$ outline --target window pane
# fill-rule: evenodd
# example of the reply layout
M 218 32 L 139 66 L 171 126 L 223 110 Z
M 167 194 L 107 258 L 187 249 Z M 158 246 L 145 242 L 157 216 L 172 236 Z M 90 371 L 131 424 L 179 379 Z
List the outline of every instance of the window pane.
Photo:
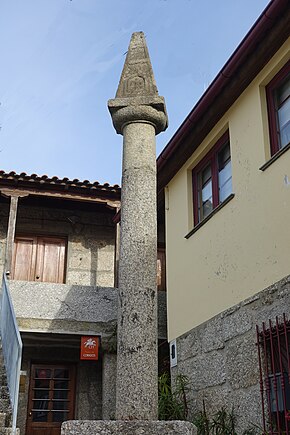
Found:
M 278 111 L 278 119 L 280 135 L 280 147 L 282 148 L 287 145 L 290 141 L 290 98 L 288 98 Z
M 35 378 L 42 379 L 50 379 L 51 377 L 51 370 L 47 369 L 36 369 L 35 372 Z
M 45 390 L 39 389 L 41 390 L 34 390 L 34 398 L 37 399 L 45 399 L 49 397 L 49 390 Z
M 290 93 L 290 74 L 289 74 L 286 79 L 281 86 L 280 85 L 276 92 L 277 104 L 278 108 L 288 97 L 289 99 Z
M 68 401 L 53 401 L 53 409 L 54 411 L 59 410 L 67 410 L 68 406 Z
M 40 410 L 38 411 L 32 411 L 32 421 L 35 422 L 47 422 L 48 420 L 48 412 L 50 411 Z
M 35 379 L 35 388 L 45 389 L 49 389 L 50 385 L 50 380 L 48 379 Z
M 54 389 L 68 389 L 68 382 L 70 381 L 56 381 L 55 379 L 54 384 Z
M 223 202 L 232 192 L 232 175 L 231 162 L 230 149 L 230 145 L 231 144 L 227 143 L 218 154 L 218 175 L 219 197 L 219 203 Z
M 54 370 L 54 378 L 58 378 L 67 379 L 69 378 L 69 370 L 65 369 L 58 369 Z
M 56 412 L 52 412 L 52 421 L 55 422 L 62 422 L 67 420 L 68 418 L 68 412 L 62 411 L 54 411 Z
M 227 143 L 218 154 L 218 168 L 220 172 L 230 160 L 230 147 L 229 143 Z
M 223 202 L 232 192 L 232 178 L 231 161 L 229 161 L 225 167 L 219 172 L 219 202 Z
M 33 409 L 38 410 L 48 410 L 49 399 L 47 398 L 48 399 L 38 400 L 34 400 L 33 403 Z
M 68 394 L 69 390 L 55 390 L 53 393 L 53 398 L 56 399 L 66 399 L 68 398 Z
M 275 91 L 276 102 L 277 118 L 277 124 L 278 122 L 277 128 L 279 132 L 279 148 L 285 147 L 290 141 L 290 75 L 288 75 L 284 81 Z
M 290 120 L 287 125 L 280 131 L 280 136 L 281 148 L 283 148 L 290 143 Z
M 204 170 L 200 172 L 198 176 L 199 180 L 199 186 L 200 186 L 198 194 L 199 196 L 199 220 L 202 220 L 204 218 L 211 212 L 213 208 L 212 199 L 212 186 L 211 171 L 211 167 L 209 164 Z

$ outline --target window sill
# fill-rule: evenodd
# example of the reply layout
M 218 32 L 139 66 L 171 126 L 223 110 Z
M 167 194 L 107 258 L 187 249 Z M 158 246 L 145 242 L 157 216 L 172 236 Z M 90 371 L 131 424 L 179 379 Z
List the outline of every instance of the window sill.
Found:
M 289 144 L 285 146 L 285 147 L 281 149 L 276 153 L 265 163 L 259 168 L 259 170 L 264 171 L 266 169 L 274 162 L 283 154 L 290 149 L 290 142 Z
M 230 195 L 220 204 L 205 218 L 194 227 L 188 234 L 184 236 L 187 239 L 189 239 L 195 232 L 199 230 L 200 226 L 201 227 L 209 220 L 221 209 L 229 202 L 234 198 L 235 194 L 233 193 Z

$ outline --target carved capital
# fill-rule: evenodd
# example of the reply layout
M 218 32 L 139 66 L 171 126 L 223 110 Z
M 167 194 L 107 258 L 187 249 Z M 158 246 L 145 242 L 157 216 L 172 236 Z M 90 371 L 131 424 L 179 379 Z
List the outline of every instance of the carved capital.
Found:
M 164 103 L 162 104 L 163 97 L 158 97 L 160 100 L 159 104 L 146 105 L 144 104 L 128 104 L 129 105 L 120 104 L 122 100 L 118 101 L 120 99 L 110 100 L 109 103 L 109 108 L 112 118 L 114 126 L 118 134 L 122 134 L 124 126 L 130 123 L 146 122 L 152 124 L 155 129 L 156 135 L 163 131 L 167 128 L 167 116 Z

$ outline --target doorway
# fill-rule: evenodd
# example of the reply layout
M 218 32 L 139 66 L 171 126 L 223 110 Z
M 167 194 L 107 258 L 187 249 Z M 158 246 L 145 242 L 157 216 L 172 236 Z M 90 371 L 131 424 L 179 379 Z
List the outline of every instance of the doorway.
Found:
M 26 435 L 59 435 L 61 430 L 61 425 L 63 421 L 74 419 L 75 385 L 75 381 L 76 369 L 74 365 L 69 365 L 57 364 L 52 365 L 40 364 L 34 364 L 31 366 L 27 424 Z

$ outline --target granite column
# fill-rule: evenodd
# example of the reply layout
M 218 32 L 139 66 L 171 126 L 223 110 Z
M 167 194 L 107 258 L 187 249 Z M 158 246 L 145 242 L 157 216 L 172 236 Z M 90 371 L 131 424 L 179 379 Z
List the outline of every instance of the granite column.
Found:
M 121 229 L 119 271 L 118 347 L 117 352 L 117 379 L 116 418 L 122 420 L 158 420 L 158 367 L 157 344 L 157 289 L 156 285 L 157 243 L 156 192 L 156 153 L 155 135 L 167 127 L 167 118 L 164 101 L 158 94 L 143 32 L 133 33 L 116 97 L 109 101 L 109 107 L 116 130 L 123 135 L 123 153 L 121 215 Z

